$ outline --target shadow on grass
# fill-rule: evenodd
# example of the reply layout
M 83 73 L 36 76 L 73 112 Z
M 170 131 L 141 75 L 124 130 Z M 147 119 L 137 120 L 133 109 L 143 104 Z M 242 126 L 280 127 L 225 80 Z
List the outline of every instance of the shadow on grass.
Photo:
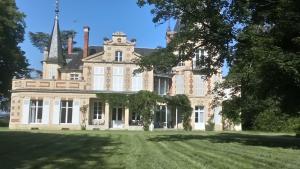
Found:
M 292 137 L 294 136 L 287 136 L 283 135 L 279 136 L 269 135 L 255 135 L 251 134 L 233 133 L 218 133 L 220 134 L 210 135 L 206 135 L 188 134 L 158 135 L 155 137 L 149 138 L 148 141 L 160 142 L 161 141 L 176 141 L 197 140 L 207 140 L 213 143 L 238 143 L 246 145 L 257 146 L 274 147 L 289 148 L 296 149 L 300 149 L 300 138 Z
M 6 169 L 15 168 L 91 168 L 109 168 L 105 161 L 105 157 L 113 155 L 111 154 L 118 149 L 119 142 L 113 142 L 110 137 L 101 135 L 92 136 L 87 134 L 61 133 L 42 133 L 20 132 L 14 132 L 11 131 L 7 132 L 0 132 L 0 168 Z

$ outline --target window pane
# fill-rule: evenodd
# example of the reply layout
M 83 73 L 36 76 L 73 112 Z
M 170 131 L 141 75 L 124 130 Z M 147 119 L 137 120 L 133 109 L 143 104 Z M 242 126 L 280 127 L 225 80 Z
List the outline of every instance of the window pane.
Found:
M 203 119 L 204 113 L 202 112 L 200 112 L 200 116 L 199 119 L 201 120 L 199 120 L 202 124 L 204 121 L 204 117 Z
M 118 120 L 122 120 L 122 108 L 119 108 L 118 111 Z
M 198 112 L 195 112 L 195 123 L 198 123 Z
M 68 101 L 68 107 L 73 107 L 73 101 Z
M 72 123 L 72 108 L 68 108 L 68 116 L 67 123 Z
M 62 108 L 61 111 L 61 123 L 65 123 L 66 121 L 66 108 Z
M 112 120 L 116 120 L 116 108 L 113 108 L 112 116 Z
M 41 121 L 42 117 L 42 108 L 40 108 L 42 107 L 38 108 L 38 112 L 37 119 L 40 119 Z
M 62 101 L 62 107 L 66 107 L 66 101 Z

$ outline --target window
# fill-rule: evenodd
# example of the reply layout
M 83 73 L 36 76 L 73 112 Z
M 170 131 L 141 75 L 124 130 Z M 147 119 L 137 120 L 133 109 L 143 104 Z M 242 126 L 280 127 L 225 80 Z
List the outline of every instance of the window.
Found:
M 115 54 L 115 61 L 120 62 L 122 61 L 122 51 L 116 51 Z
M 31 100 L 30 103 L 30 107 L 29 122 L 32 123 L 41 123 L 42 121 L 43 104 L 43 100 Z
M 105 82 L 104 67 L 94 67 L 94 71 L 93 86 L 94 90 L 104 90 L 105 88 Z
M 197 49 L 194 54 L 193 63 L 193 68 L 198 68 L 202 66 L 204 66 L 205 57 L 205 53 L 203 49 Z
M 204 107 L 202 106 L 195 106 L 195 123 L 204 123 Z
M 51 79 L 55 79 L 56 77 L 56 69 L 55 65 L 51 65 L 53 64 L 49 65 L 48 70 L 48 78 Z
M 162 95 L 166 95 L 169 91 L 169 78 L 163 77 L 155 77 L 154 80 L 154 89 L 157 94 Z
M 177 65 L 178 66 L 185 66 L 185 62 L 184 61 L 180 61 Z
M 176 94 L 184 94 L 184 75 L 176 75 Z
M 132 80 L 132 91 L 139 91 L 143 89 L 143 81 L 142 74 L 140 73 L 133 75 Z
M 61 102 L 61 110 L 60 123 L 72 123 L 72 117 L 73 105 L 73 101 L 68 101 L 64 100 L 62 101 Z
M 136 113 L 133 113 L 132 116 L 132 121 L 139 121 L 140 119 L 140 114 Z
M 113 82 L 112 87 L 113 91 L 123 91 L 124 89 L 124 76 L 123 78 L 124 71 L 123 67 L 113 67 Z
M 94 102 L 94 108 L 93 115 L 93 119 L 102 119 L 102 103 L 98 101 Z
M 194 95 L 197 96 L 205 96 L 205 93 L 206 85 L 204 77 L 200 75 L 194 75 L 193 78 L 194 78 L 193 83 L 194 81 L 193 87 L 194 85 Z
M 80 80 L 80 78 L 79 74 L 75 73 L 71 73 L 70 76 L 70 80 Z

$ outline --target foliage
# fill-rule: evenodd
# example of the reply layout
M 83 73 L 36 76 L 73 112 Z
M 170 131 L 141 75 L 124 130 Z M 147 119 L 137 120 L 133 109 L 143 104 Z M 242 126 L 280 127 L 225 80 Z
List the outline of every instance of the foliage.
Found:
M 230 61 L 230 49 L 229 45 L 232 41 L 233 37 L 233 23 L 231 22 L 226 10 L 228 9 L 230 4 L 226 1 L 222 0 L 209 1 L 205 0 L 188 0 L 190 1 L 182 0 L 171 1 L 151 0 L 138 0 L 137 4 L 141 7 L 148 4 L 154 7 L 150 12 L 154 15 L 153 22 L 159 24 L 171 19 L 172 18 L 180 21 L 179 30 L 176 35 L 168 45 L 167 50 L 170 54 L 180 50 L 180 55 L 167 54 L 172 57 L 168 57 L 171 63 L 175 60 L 175 64 L 166 65 L 170 68 L 181 61 L 190 60 L 197 49 L 202 48 L 208 52 L 208 57 L 202 63 L 204 67 L 203 72 L 211 76 L 223 63 L 223 61 L 226 57 Z M 151 65 L 156 65 L 157 60 L 153 60 L 153 62 L 147 61 L 148 57 L 144 57 L 139 63 L 141 67 L 146 69 L 151 68 Z
M 82 130 L 86 130 L 86 119 L 87 121 L 86 116 L 87 118 L 86 114 L 89 106 L 87 103 L 86 105 L 84 105 L 81 107 L 80 108 L 81 114 L 82 112 L 82 116 L 83 120 L 82 118 L 81 128 Z
M 24 54 L 25 54 L 18 45 L 24 40 L 24 34 L 25 24 L 24 19 L 25 15 L 19 11 L 16 5 L 15 0 L 6 0 L 4 1 L 0 1 L 0 61 L 0 70 L 1 74 L 0 79 L 0 96 L 9 97 L 9 91 L 11 88 L 12 79 L 14 76 L 18 77 L 22 77 L 28 75 L 28 71 L 27 68 L 29 64 Z
M 34 32 L 29 32 L 30 42 L 31 40 L 32 45 L 38 49 L 41 53 L 43 52 L 45 47 L 49 48 L 51 35 L 47 33 L 42 32 L 38 32 L 32 33 Z M 74 39 L 77 33 L 73 30 L 64 30 L 60 32 L 62 45 L 63 50 L 66 55 L 66 53 L 68 44 L 68 40 L 69 36 L 72 36 L 73 38 Z M 76 41 L 73 41 L 73 44 L 76 44 Z
M 230 100 L 226 100 L 222 102 L 222 109 L 221 113 L 223 118 L 227 120 L 227 122 L 231 124 L 232 125 L 236 125 L 241 123 L 241 116 L 240 118 L 241 108 L 239 102 L 241 101 L 239 97 L 234 97 Z
M 145 131 L 148 131 L 149 129 L 150 124 L 152 123 L 153 119 L 154 110 L 157 104 L 157 103 L 161 102 L 160 103 L 164 102 L 164 99 L 160 96 L 153 92 L 147 91 L 139 91 L 139 92 L 133 95 L 130 95 L 129 102 L 129 108 L 131 112 L 137 112 L 141 117 L 143 123 L 143 127 Z
M 128 106 L 129 102 L 129 94 L 115 93 L 98 93 L 97 96 L 99 98 L 102 100 L 107 101 L 110 105 L 110 107 L 124 106 Z
M 168 104 L 177 108 L 178 112 L 181 114 L 183 114 L 183 126 L 184 130 L 189 131 L 193 130 L 192 129 L 191 123 L 191 119 L 192 109 L 190 101 L 186 95 L 185 95 L 179 94 L 181 95 L 177 95 L 169 97 L 166 98 Z
M 220 67 L 225 59 L 231 67 L 229 73 L 223 85 L 224 89 L 233 89 L 231 95 L 236 97 L 226 101 L 224 114 L 234 122 L 238 119 L 240 109 L 241 122 L 244 129 L 255 129 L 254 124 L 257 118 L 266 118 L 269 114 L 271 119 L 273 114 L 265 113 L 273 109 L 278 109 L 276 116 L 300 117 L 300 101 L 299 97 L 300 91 L 300 14 L 300 1 L 296 0 L 285 1 L 271 0 L 226 1 L 220 0 L 213 1 L 201 0 L 192 0 L 187 2 L 186 0 L 167 1 L 155 0 L 138 0 L 138 6 L 153 5 L 152 14 L 154 14 L 153 23 L 161 23 L 172 18 L 180 21 L 180 31 L 176 33 L 170 44 L 167 45 L 167 51 L 172 52 L 179 52 L 177 56 L 168 57 L 171 61 L 190 60 L 196 48 L 202 47 L 208 51 L 209 56 L 202 63 L 205 68 L 203 72 L 209 75 L 214 74 L 214 70 Z M 139 63 L 141 67 L 149 68 L 159 62 L 159 58 L 152 62 L 150 58 L 144 57 Z M 171 68 L 174 64 L 169 65 Z
M 9 125 L 9 117 L 8 119 L 4 118 L 0 118 L 0 127 L 8 127 Z
M 214 115 L 210 116 L 208 120 L 206 125 L 205 126 L 205 131 L 214 131 L 215 127 L 214 119 Z

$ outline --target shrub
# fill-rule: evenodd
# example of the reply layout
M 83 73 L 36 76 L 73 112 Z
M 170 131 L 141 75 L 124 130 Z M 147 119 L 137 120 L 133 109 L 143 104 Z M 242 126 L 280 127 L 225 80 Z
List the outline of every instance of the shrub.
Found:
M 9 119 L 0 119 L 0 127 L 8 127 L 9 125 Z
M 264 131 L 279 132 L 291 132 L 298 131 L 299 126 L 300 122 L 300 118 L 294 117 L 289 117 L 288 115 L 274 111 L 265 111 L 261 113 L 260 113 L 255 120 L 254 125 L 255 129 L 258 130 Z

